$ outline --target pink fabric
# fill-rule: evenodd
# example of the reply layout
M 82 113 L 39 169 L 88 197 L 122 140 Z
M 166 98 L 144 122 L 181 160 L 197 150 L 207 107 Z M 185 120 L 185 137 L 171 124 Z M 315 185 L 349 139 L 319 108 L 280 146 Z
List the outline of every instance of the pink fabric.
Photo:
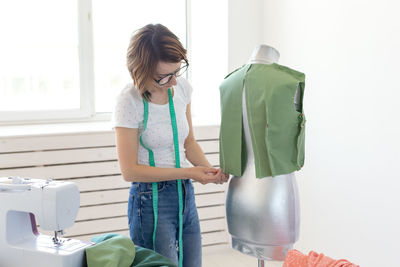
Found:
M 348 261 L 343 259 L 335 260 L 322 254 L 323 253 L 319 254 L 313 251 L 312 251 L 307 255 L 305 255 L 300 252 L 296 250 L 290 250 L 287 254 L 283 267 L 359 267 L 359 265 L 356 265 Z

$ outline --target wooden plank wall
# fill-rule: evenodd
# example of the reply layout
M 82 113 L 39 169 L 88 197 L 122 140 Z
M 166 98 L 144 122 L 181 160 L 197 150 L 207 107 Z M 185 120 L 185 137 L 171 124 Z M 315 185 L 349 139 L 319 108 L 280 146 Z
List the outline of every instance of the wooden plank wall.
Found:
M 129 236 L 128 225 L 126 214 L 130 184 L 124 181 L 121 176 L 116 153 L 114 131 L 101 132 L 25 136 L 0 138 L 0 177 L 7 176 L 12 176 L 73 181 L 77 184 L 80 190 L 80 202 L 81 206 L 74 226 L 66 230 L 66 236 L 89 241 L 92 236 L 104 233 L 113 232 L 119 233 Z M 209 247 L 228 244 L 228 235 L 226 230 L 225 209 L 225 190 L 227 185 L 217 185 L 213 184 L 205 185 L 194 182 L 196 198 L 202 232 L 203 247 Z M 195 127 L 195 135 L 210 162 L 215 166 L 219 166 L 218 141 L 219 128 L 215 126 Z

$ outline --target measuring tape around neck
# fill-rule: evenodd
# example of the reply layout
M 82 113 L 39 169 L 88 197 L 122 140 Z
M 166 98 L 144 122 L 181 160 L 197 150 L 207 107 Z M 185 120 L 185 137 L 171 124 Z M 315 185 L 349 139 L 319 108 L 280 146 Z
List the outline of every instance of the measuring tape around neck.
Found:
M 174 107 L 171 91 L 170 87 L 168 90 L 169 104 L 169 109 L 170 113 L 174 144 L 176 168 L 180 168 L 179 143 L 178 136 L 178 132 Z M 179 207 L 179 267 L 182 267 L 183 263 L 183 238 L 182 240 L 183 232 L 183 207 L 182 184 L 182 180 L 178 178 L 177 184 Z M 156 234 L 158 215 L 158 185 L 157 181 L 152 183 L 153 207 L 154 221 L 153 240 L 153 250 L 155 250 L 155 244 Z M 146 147 L 142 139 L 142 133 L 146 130 L 149 113 L 149 109 L 148 102 L 143 99 L 144 109 L 144 126 L 143 131 L 140 136 L 140 142 L 144 148 L 146 148 L 149 153 L 149 165 L 155 167 L 154 154 L 150 148 Z

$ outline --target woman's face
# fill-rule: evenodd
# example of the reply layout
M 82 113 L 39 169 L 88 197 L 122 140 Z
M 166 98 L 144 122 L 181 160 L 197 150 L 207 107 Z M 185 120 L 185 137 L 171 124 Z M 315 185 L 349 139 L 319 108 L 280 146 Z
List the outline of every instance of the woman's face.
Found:
M 162 88 L 170 88 L 171 86 L 175 86 L 177 83 L 176 76 L 177 72 L 180 68 L 182 63 L 180 62 L 176 63 L 166 62 L 159 62 L 157 65 L 156 69 L 156 73 L 154 77 L 153 78 L 154 83 L 157 87 Z M 163 82 L 168 80 L 170 78 L 169 82 L 165 83 L 164 85 Z M 154 80 L 156 80 L 163 84 L 163 85 L 161 85 L 155 81 Z

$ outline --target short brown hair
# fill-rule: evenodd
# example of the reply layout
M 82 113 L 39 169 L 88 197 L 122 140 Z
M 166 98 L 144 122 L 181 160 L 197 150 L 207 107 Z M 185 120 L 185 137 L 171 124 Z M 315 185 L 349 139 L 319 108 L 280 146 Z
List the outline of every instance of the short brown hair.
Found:
M 185 60 L 187 63 L 187 52 L 180 42 L 177 36 L 171 32 L 168 28 L 160 24 L 149 24 L 139 29 L 132 37 L 127 52 L 127 68 L 133 80 L 134 84 L 141 94 L 143 98 L 147 99 L 150 95 L 145 86 L 149 79 L 154 77 L 157 64 L 161 61 L 175 63 Z

